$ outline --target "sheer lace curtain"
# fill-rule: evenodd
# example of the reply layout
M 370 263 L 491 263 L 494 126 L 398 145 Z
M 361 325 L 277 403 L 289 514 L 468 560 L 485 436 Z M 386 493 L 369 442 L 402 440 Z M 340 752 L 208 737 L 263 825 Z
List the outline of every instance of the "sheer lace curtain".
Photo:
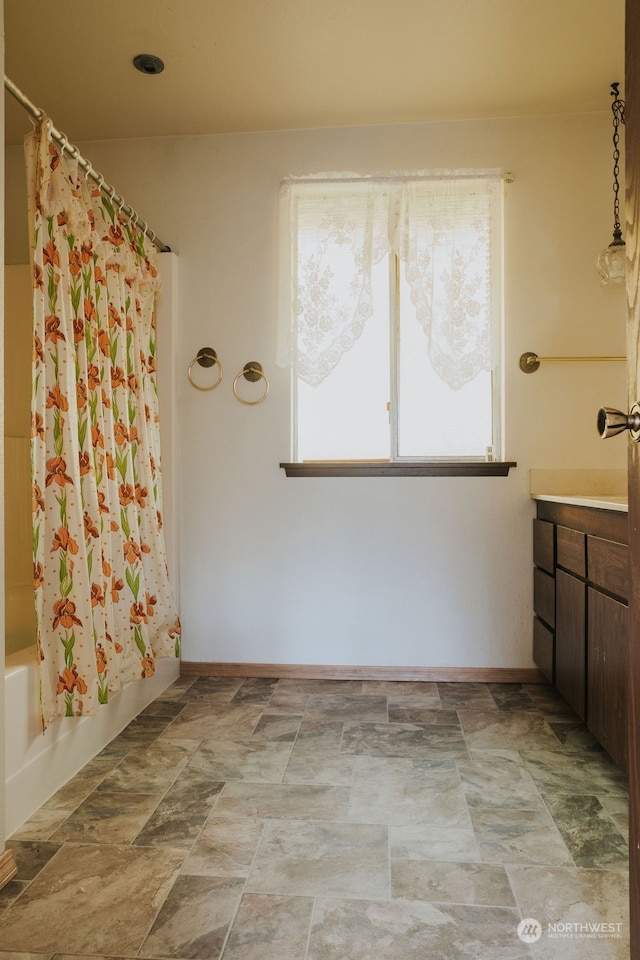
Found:
M 500 172 L 475 170 L 471 176 L 461 171 L 441 171 L 437 175 L 375 179 L 302 180 L 284 183 L 281 193 L 281 296 L 277 363 L 292 367 L 298 378 L 315 387 L 327 377 L 360 336 L 372 313 L 371 274 L 373 265 L 390 252 L 397 255 L 403 266 L 416 318 L 426 333 L 425 347 L 436 372 L 453 390 L 461 387 L 483 370 L 490 370 L 496 363 L 495 314 L 499 304 L 492 268 L 502 253 L 492 245 L 492 227 L 499 210 Z

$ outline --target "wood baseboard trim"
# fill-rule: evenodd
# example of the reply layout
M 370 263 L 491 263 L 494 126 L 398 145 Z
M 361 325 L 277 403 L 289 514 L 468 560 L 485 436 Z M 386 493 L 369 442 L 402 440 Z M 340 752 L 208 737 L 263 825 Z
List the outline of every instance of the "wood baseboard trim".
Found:
M 6 850 L 0 854 L 0 890 L 17 874 L 17 868 L 12 850 Z
M 295 679 L 397 681 L 522 683 L 549 684 L 546 678 L 538 668 L 480 668 L 438 667 L 362 666 L 285 664 L 209 662 L 181 661 L 180 675 L 186 677 L 229 677 Z

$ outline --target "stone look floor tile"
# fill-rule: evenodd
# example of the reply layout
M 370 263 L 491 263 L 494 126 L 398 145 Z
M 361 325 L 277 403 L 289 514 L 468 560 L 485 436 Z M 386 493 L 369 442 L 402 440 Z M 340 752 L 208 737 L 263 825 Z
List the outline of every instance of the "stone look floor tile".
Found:
M 158 907 L 167 896 L 181 864 L 181 858 L 173 852 L 113 845 L 87 845 L 65 844 L 0 920 L 0 943 L 5 950 L 23 950 L 44 953 L 93 953 L 111 956 L 135 954 L 155 917 Z
M 547 685 L 296 680 L 186 677 L 179 679 L 9 839 L 16 850 L 19 875 L 0 892 L 0 960 L 191 960 L 426 960 L 431 957 L 446 960 L 627 960 L 626 782 L 563 700 Z M 622 938 L 592 941 L 543 938 L 529 947 L 518 939 L 515 927 L 523 915 L 550 920 L 625 923 Z
M 590 752 L 602 753 L 603 749 L 593 736 L 581 722 L 577 721 L 549 720 L 549 725 L 565 751 L 570 751 L 579 753 Z
M 186 703 L 203 700 L 211 703 L 228 704 L 239 691 L 243 683 L 242 678 L 233 678 L 201 677 L 194 679 L 184 692 L 181 697 Z M 162 697 L 167 697 L 165 692 Z
M 313 904 L 312 898 L 249 894 L 244 896 L 233 924 L 224 952 L 224 960 L 291 960 L 304 960 Z
M 10 952 L 0 951 L 0 957 L 4 960 L 43 960 L 43 955 L 41 954 L 22 952 L 18 952 L 8 951 Z M 63 955 L 56 955 L 56 960 L 62 960 Z M 92 960 L 100 960 L 100 958 L 92 958 Z
M 629 833 L 629 806 L 627 797 L 623 797 L 604 795 L 600 795 L 598 798 L 603 807 L 608 812 L 619 831 L 628 839 Z
M 319 754 L 335 756 L 339 756 L 342 740 L 343 724 L 339 722 L 331 722 L 324 720 L 311 720 L 303 719 L 298 732 L 293 748 L 294 753 L 304 753 L 316 756 Z
M 554 822 L 546 810 L 534 811 L 503 809 L 471 809 L 470 814 L 483 861 L 497 863 L 520 863 L 573 864 L 570 855 Z
M 185 767 L 192 751 L 176 741 L 161 741 L 146 749 L 124 757 L 111 772 L 107 774 L 97 788 L 99 791 L 116 792 L 120 791 L 127 792 L 158 794 L 162 795 L 177 778 Z
M 180 876 L 176 881 L 140 951 L 140 957 L 178 957 L 190 960 L 217 960 L 221 955 L 225 940 L 242 894 L 243 881 L 239 879 L 192 876 Z
M 188 853 L 201 830 L 223 787 L 222 782 L 180 779 L 166 794 L 134 841 L 135 845 L 168 847 Z
M 158 699 L 147 705 L 141 713 L 140 716 L 162 716 L 170 718 L 174 718 L 184 709 L 185 703 L 175 699 Z
M 592 753 L 579 757 L 561 752 L 523 750 L 521 751 L 524 762 L 540 790 L 546 794 L 580 794 L 591 795 L 607 794 L 627 796 L 627 783 L 624 774 L 603 754 Z
M 475 834 L 469 822 L 469 827 L 454 827 L 432 826 L 427 824 L 390 826 L 389 831 L 391 859 L 408 860 L 426 860 L 437 859 L 441 861 L 481 861 Z
M 240 687 L 233 697 L 231 702 L 235 704 L 242 703 L 254 703 L 267 705 L 278 683 L 278 679 L 274 678 L 248 678 L 243 681 Z
M 553 732 L 543 717 L 535 713 L 516 713 L 497 710 L 479 710 L 460 707 L 458 713 L 470 749 L 505 748 L 516 750 L 545 750 L 552 751 L 558 747 L 558 741 Z
M 348 811 L 349 792 L 347 788 L 322 785 L 300 784 L 288 784 L 284 785 L 247 783 L 238 781 L 226 783 L 215 807 L 216 816 L 306 819 L 325 820 L 344 820 Z
M 22 841 L 13 839 L 7 842 L 6 847 L 12 851 L 17 869 L 15 880 L 22 881 L 31 881 L 58 851 L 61 845 L 57 843 L 42 841 Z
M 531 810 L 542 809 L 543 804 L 535 783 L 522 761 L 516 763 L 495 760 L 489 761 L 463 761 L 458 763 L 458 770 L 466 800 L 470 807 L 479 807 L 486 808 L 493 807 Z
M 333 695 L 309 695 L 304 715 L 306 720 L 323 720 L 334 721 L 359 720 L 365 722 L 373 722 L 386 723 L 388 718 L 387 707 L 387 698 L 382 696 L 352 696 L 331 694 Z
M 629 915 L 627 878 L 619 872 L 551 866 L 508 866 L 507 870 L 515 896 L 523 916 L 537 919 L 543 927 L 542 937 L 531 949 L 537 960 L 629 960 Z M 557 939 L 549 936 L 549 924 L 571 924 L 586 923 L 615 924 L 614 934 L 620 933 L 619 937 L 611 935 L 604 939 L 592 939 L 570 935 Z
M 187 775 L 221 781 L 242 780 L 277 783 L 281 781 L 291 753 L 291 744 L 277 742 L 253 740 L 239 741 L 241 740 L 204 740 L 190 760 L 187 767 Z
M 168 739 L 221 739 L 228 737 L 239 739 L 249 739 L 264 710 L 259 704 L 225 704 L 211 703 L 203 698 L 187 704 L 182 712 L 161 735 Z
M 342 756 L 334 757 L 296 752 L 294 748 L 283 778 L 283 783 L 306 783 L 323 784 L 339 786 L 350 786 L 352 782 L 355 758 Z
M 469 759 L 467 745 L 459 726 L 382 723 L 370 723 L 350 721 L 345 724 L 341 751 L 345 754 L 391 757 L 443 759 Z
M 426 960 L 433 957 L 449 960 L 529 960 L 531 955 L 527 947 L 518 940 L 516 933 L 521 914 L 514 908 L 448 905 L 411 901 L 377 902 L 325 899 L 316 901 L 306 960 L 385 960 Z
M 158 796 L 149 794 L 111 793 L 96 791 L 83 803 L 76 810 L 52 836 L 53 841 L 70 841 L 105 844 L 117 844 L 130 843 L 142 829 L 158 805 Z
M 361 694 L 366 695 L 372 695 L 385 696 L 389 698 L 389 702 L 409 698 L 416 701 L 414 705 L 418 706 L 420 701 L 423 706 L 429 706 L 428 701 L 440 700 L 437 683 L 425 681 L 366 681 L 362 682 Z
M 252 735 L 252 739 L 294 743 L 302 720 L 302 715 L 295 715 L 283 716 L 279 714 L 271 714 L 265 712 L 257 724 Z
M 268 822 L 246 886 L 248 892 L 306 896 L 368 898 L 385 898 L 389 896 L 389 871 L 388 836 L 386 828 L 376 825 L 295 821 L 279 822 Z
M 70 815 L 70 811 L 63 809 L 59 810 L 54 808 L 48 809 L 41 807 L 12 835 L 12 840 L 49 840 Z
M 87 799 L 102 782 L 109 772 L 106 768 L 99 772 L 88 774 L 85 769 L 70 780 L 48 800 L 43 805 L 41 810 L 67 810 L 67 815 L 78 807 L 83 801 Z
M 489 692 L 496 704 L 499 710 L 506 711 L 528 712 L 537 711 L 537 708 L 528 694 L 526 686 L 521 684 L 503 683 L 488 683 L 487 686 Z
M 573 710 L 563 698 L 548 684 L 527 684 L 526 687 L 527 694 L 534 703 L 541 714 L 543 714 L 548 720 L 551 718 L 561 720 L 575 721 L 579 719 Z
M 391 889 L 393 899 L 420 900 L 432 902 L 515 907 L 515 901 L 504 866 L 484 864 L 410 860 L 396 860 L 391 863 Z
M 470 826 L 469 816 L 458 774 L 454 763 L 450 761 L 433 762 L 395 758 L 358 757 L 355 766 L 349 813 L 349 820 L 353 821 L 394 825 L 429 824 L 452 828 Z
M 430 724 L 448 725 L 460 727 L 457 712 L 451 709 L 444 709 L 440 707 L 433 707 L 422 705 L 407 705 L 407 701 L 389 702 L 389 723 Z
M 276 695 L 281 696 L 299 695 L 303 694 L 307 696 L 318 695 L 357 696 L 362 694 L 362 681 L 356 680 L 343 680 L 293 679 L 280 679 L 277 688 Z
M 628 865 L 628 843 L 598 799 L 594 796 L 556 796 L 546 796 L 546 804 L 563 838 L 576 866 L 581 867 L 619 869 L 626 870 Z
M 216 818 L 212 816 L 208 820 L 185 861 L 182 870 L 183 874 L 237 877 L 246 877 L 253 862 L 259 842 L 263 832 L 264 822 L 256 819 L 244 819 Z
M 456 709 L 464 707 L 472 707 L 477 708 L 485 707 L 490 710 L 497 711 L 497 706 L 486 685 L 481 683 L 438 682 L 437 686 L 443 709 Z

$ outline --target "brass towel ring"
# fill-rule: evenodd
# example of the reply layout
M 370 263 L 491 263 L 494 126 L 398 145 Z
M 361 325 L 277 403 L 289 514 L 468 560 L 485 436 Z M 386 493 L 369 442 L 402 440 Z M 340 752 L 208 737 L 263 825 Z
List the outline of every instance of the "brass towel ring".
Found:
M 256 405 L 262 403 L 268 395 L 270 387 L 269 381 L 259 362 L 247 362 L 235 378 L 233 384 L 233 392 L 237 400 L 244 405 Z M 237 384 L 242 376 L 249 382 L 256 382 L 262 378 L 264 381 L 264 392 L 257 400 L 247 400 L 241 397 L 237 390 Z
M 189 365 L 188 370 L 188 377 L 189 381 L 194 388 L 201 391 L 210 391 L 218 387 L 223 377 L 223 370 L 221 362 L 218 358 L 215 350 L 208 348 L 200 348 L 196 356 Z M 196 363 L 203 367 L 211 367 L 217 364 L 219 373 L 217 379 L 211 386 L 201 386 L 194 381 L 192 377 L 192 369 Z

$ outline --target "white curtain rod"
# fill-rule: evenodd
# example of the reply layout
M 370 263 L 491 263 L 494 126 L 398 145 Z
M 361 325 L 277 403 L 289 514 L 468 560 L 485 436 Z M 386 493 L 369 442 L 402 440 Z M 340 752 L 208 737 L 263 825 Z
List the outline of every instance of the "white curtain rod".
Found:
M 66 136 L 51 125 L 51 136 L 61 148 L 65 152 L 78 162 L 88 177 L 98 185 L 101 191 L 119 210 L 128 219 L 149 238 L 154 245 L 162 252 L 170 252 L 170 247 L 162 242 L 146 223 L 140 219 L 135 210 L 116 192 L 114 187 L 106 183 L 103 176 L 93 168 L 90 162 L 85 159 L 74 145 L 70 144 Z M 4 79 L 4 85 L 6 89 L 23 108 L 39 123 L 45 115 L 43 111 L 34 105 L 10 79 L 5 74 Z

